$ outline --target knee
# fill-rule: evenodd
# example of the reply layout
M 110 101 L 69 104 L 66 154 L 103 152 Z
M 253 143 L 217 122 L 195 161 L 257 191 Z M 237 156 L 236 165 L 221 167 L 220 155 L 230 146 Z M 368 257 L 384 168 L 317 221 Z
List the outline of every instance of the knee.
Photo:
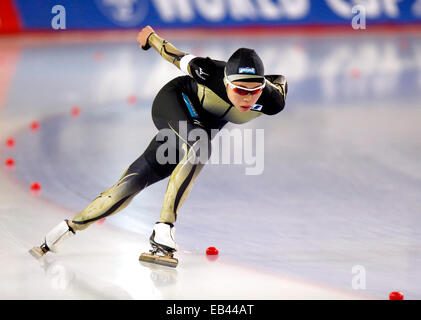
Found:
M 131 171 L 131 167 L 130 166 L 126 173 L 120 178 L 116 184 L 99 195 L 100 199 L 102 197 L 114 198 L 112 199 L 117 200 L 130 196 L 131 196 L 141 191 L 147 184 L 147 180 L 144 174 L 139 172 L 135 172 Z

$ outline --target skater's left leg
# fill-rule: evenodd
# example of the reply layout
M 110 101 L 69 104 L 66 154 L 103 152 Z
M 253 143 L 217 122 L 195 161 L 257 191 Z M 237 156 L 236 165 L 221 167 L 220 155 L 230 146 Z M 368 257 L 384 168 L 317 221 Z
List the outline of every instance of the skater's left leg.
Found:
M 152 246 L 160 249 L 165 252 L 172 252 L 178 249 L 174 239 L 174 235 L 175 229 L 174 224 L 177 218 L 178 211 L 189 194 L 196 179 L 210 156 L 211 146 L 211 129 L 223 127 L 224 122 L 213 124 L 193 119 L 187 108 L 183 94 L 184 86 L 178 86 L 177 78 L 165 86 L 158 94 L 154 101 L 152 108 L 152 116 L 157 129 L 169 133 L 172 138 L 168 138 L 169 151 L 176 150 L 177 155 L 174 169 L 171 174 L 167 187 L 159 220 L 155 225 L 150 240 Z
M 160 249 L 163 251 L 171 253 L 177 250 L 178 248 L 174 238 L 175 229 L 174 224 L 177 218 L 178 211 L 189 194 L 197 177 L 203 168 L 210 156 L 211 148 L 211 143 L 210 138 L 207 132 L 203 130 L 201 134 L 193 139 L 188 135 L 190 139 L 185 138 L 179 134 L 178 137 L 181 143 L 184 155 L 179 162 L 171 174 L 167 187 L 161 212 L 159 221 L 155 224 L 153 232 L 150 238 L 151 245 Z M 176 127 L 169 123 L 170 128 L 172 128 L 177 135 Z M 193 129 L 199 130 L 198 128 L 188 125 L 191 130 L 186 131 L 189 132 Z
M 200 159 L 200 151 L 206 144 L 206 147 L 210 146 L 210 141 L 201 141 L 200 139 L 191 144 L 188 142 L 183 143 L 184 155 L 182 159 L 177 165 L 171 175 L 168 183 L 160 216 L 159 222 L 168 223 L 175 223 L 180 208 L 189 194 L 197 177 L 205 165 Z

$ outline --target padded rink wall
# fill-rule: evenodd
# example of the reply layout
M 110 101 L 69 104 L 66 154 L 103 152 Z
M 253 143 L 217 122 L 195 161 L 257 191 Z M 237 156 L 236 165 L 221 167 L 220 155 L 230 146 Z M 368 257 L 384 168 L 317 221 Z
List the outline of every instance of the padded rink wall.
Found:
M 158 28 L 214 28 L 270 27 L 277 29 L 287 26 L 291 27 L 321 26 L 330 28 L 343 27 L 351 27 L 352 20 L 359 14 L 363 13 L 366 17 L 366 28 L 376 25 L 400 26 L 405 25 L 421 26 L 421 0 L 85 0 L 0 0 L 0 33 L 13 33 L 25 31 L 57 31 L 57 22 L 61 22 L 61 26 L 69 30 L 89 30 L 134 29 L 148 24 Z M 54 19 L 56 23 L 54 28 Z

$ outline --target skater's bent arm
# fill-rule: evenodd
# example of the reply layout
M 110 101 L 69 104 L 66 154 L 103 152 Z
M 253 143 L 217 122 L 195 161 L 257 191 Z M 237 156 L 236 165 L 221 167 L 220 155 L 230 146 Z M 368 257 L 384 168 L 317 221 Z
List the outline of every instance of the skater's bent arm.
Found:
M 266 86 L 264 92 L 262 96 L 264 108 L 263 108 L 262 112 L 269 115 L 273 115 L 278 113 L 284 109 L 287 94 L 288 90 L 288 85 L 285 76 L 281 75 L 265 75 L 266 81 Z
M 275 88 L 280 92 L 283 99 L 285 101 L 287 95 L 288 89 L 288 85 L 286 79 L 286 77 L 282 75 L 267 75 L 266 77 L 266 81 L 267 85 L 271 86 Z

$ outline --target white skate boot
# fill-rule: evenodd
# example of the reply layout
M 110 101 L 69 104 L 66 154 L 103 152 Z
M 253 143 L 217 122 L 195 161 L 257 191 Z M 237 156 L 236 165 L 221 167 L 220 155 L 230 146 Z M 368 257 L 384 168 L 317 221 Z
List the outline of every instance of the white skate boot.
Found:
M 178 259 L 173 257 L 174 253 L 178 248 L 174 238 L 175 228 L 173 224 L 167 223 L 157 222 L 154 227 L 152 234 L 150 237 L 150 243 L 153 249 L 148 253 L 142 253 L 138 260 L 174 267 L 176 267 L 178 263 Z
M 43 256 L 50 251 L 56 253 L 60 248 L 64 241 L 65 240 L 71 237 L 75 234 L 74 230 L 68 226 L 67 221 L 69 220 L 64 220 L 56 226 L 46 235 L 44 243 L 41 246 L 32 248 L 29 253 L 37 259 L 41 258 Z

